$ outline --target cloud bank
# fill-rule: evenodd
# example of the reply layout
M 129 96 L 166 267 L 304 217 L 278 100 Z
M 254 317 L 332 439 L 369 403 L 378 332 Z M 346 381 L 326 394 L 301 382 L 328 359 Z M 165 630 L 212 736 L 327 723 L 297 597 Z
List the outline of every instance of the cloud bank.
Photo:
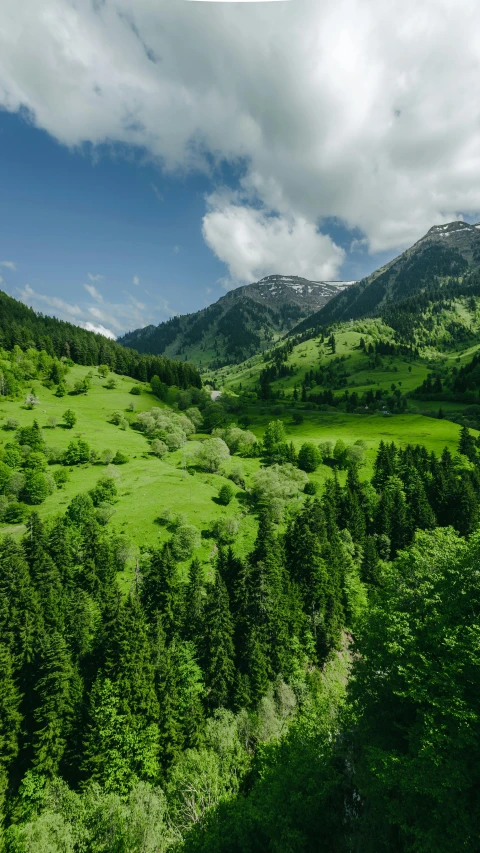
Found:
M 480 49 L 477 0 L 370 0 L 295 0 L 283 3 L 191 3 L 163 0 L 107 0 L 80 4 L 71 0 L 4 0 L 0 8 L 0 103 L 6 110 L 27 110 L 31 120 L 66 145 L 118 143 L 142 146 L 166 171 L 204 170 L 218 180 L 218 165 L 228 161 L 241 177 L 241 202 L 211 200 L 202 228 L 209 246 L 229 267 L 232 280 L 250 280 L 265 272 L 294 270 L 313 277 L 336 276 L 343 254 L 325 233 L 325 219 L 336 216 L 349 228 L 361 230 L 370 252 L 400 249 L 418 239 L 432 224 L 480 211 L 480 128 L 477 93 L 480 81 Z

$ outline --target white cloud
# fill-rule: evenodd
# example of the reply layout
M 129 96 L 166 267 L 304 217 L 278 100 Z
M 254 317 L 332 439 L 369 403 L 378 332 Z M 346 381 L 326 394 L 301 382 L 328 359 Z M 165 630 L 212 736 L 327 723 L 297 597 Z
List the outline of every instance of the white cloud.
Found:
M 18 288 L 18 292 L 22 301 L 37 310 L 41 310 L 45 305 L 52 310 L 53 313 L 60 318 L 66 318 L 71 322 L 75 322 L 74 318 L 79 317 L 82 312 L 81 308 L 76 304 L 71 304 L 60 298 L 37 293 L 30 285 L 26 284 L 24 288 Z
M 9 269 L 13 271 L 17 270 L 16 269 L 16 264 L 12 261 L 0 261 L 0 267 L 8 268 Z
M 239 240 L 239 225 L 259 220 L 263 236 L 259 250 L 237 250 L 231 264 L 244 276 L 261 267 L 275 243 L 267 215 L 274 211 L 281 233 L 309 234 L 307 266 L 316 262 L 312 244 L 321 245 L 310 229 L 327 217 L 336 217 L 365 234 L 370 251 L 401 248 L 419 238 L 432 224 L 480 210 L 480 130 L 477 101 L 480 73 L 477 0 L 370 0 L 301 0 L 289 3 L 173 3 L 168 0 L 118 0 L 114 3 L 75 3 L 71 0 L 4 0 L 0 7 L 0 104 L 8 110 L 28 109 L 33 121 L 66 145 L 112 142 L 142 146 L 167 170 L 201 169 L 214 175 L 216 166 L 226 161 L 244 170 L 243 188 L 249 195 L 251 209 L 206 214 L 212 242 L 224 256 L 223 237 L 230 228 Z M 335 254 L 325 242 L 319 266 L 333 262 Z
M 250 283 L 272 273 L 295 274 L 315 280 L 334 279 L 344 259 L 344 253 L 328 236 L 318 233 L 313 225 L 302 217 L 271 216 L 264 210 L 259 210 L 243 205 L 229 203 L 212 196 L 209 201 L 210 210 L 203 219 L 203 232 L 206 242 L 219 258 L 228 265 L 231 275 L 231 281 L 222 282 L 226 289 L 239 283 Z
M 164 197 L 163 195 L 158 188 L 154 183 L 151 183 L 151 187 L 156 196 L 159 201 L 163 201 Z
M 109 329 L 100 324 L 95 324 L 88 321 L 82 321 L 76 324 L 85 329 L 102 335 L 106 337 L 115 340 L 117 336 Z
M 140 280 L 138 275 L 134 275 L 132 281 L 132 283 L 136 286 L 138 286 L 140 284 Z
M 101 303 L 103 302 L 103 297 L 101 293 L 96 289 L 94 285 L 88 284 L 84 284 L 85 289 L 90 295 L 93 298 L 98 302 Z
M 87 275 L 90 281 L 95 282 L 99 282 L 103 280 L 104 276 L 100 274 L 93 274 L 89 272 Z
M 178 254 L 180 251 L 181 247 L 179 245 L 175 245 L 173 248 L 173 252 L 176 254 Z
M 85 303 L 70 303 L 60 298 L 36 292 L 28 283 L 24 288 L 17 288 L 18 297 L 26 304 L 38 311 L 46 311 L 61 319 L 66 320 L 88 330 L 98 331 L 108 337 L 114 338 L 130 329 L 139 328 L 153 322 L 153 317 L 158 317 L 158 312 L 169 316 L 173 313 L 168 309 L 168 303 L 160 304 L 149 310 L 146 305 L 129 296 L 127 301 L 123 303 L 112 303 L 103 301 L 100 305 L 96 305 Z M 90 294 L 90 285 L 83 285 Z

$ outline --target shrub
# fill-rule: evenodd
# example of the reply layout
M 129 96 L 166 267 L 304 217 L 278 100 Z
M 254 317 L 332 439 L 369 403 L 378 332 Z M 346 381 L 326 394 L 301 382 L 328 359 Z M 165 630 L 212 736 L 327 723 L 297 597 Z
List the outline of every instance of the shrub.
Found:
M 73 428 L 77 421 L 77 417 L 74 411 L 70 409 L 67 409 L 62 416 L 62 418 L 65 424 L 66 428 L 71 429 Z
M 315 495 L 317 492 L 317 486 L 314 482 L 309 481 L 305 484 L 304 489 L 304 493 L 308 495 Z
M 30 504 L 37 505 L 43 502 L 50 493 L 49 484 L 45 475 L 42 471 L 36 470 L 30 470 L 26 472 L 24 486 L 22 492 L 22 496 L 25 502 Z
M 19 428 L 19 421 L 14 418 L 8 418 L 5 424 L 5 429 L 8 430 L 15 430 Z
M 212 526 L 212 532 L 214 537 L 222 544 L 228 544 L 234 541 L 237 534 L 238 534 L 239 524 L 237 520 L 233 517 L 229 516 L 229 517 L 220 518 L 215 521 Z
M 120 465 L 128 463 L 129 459 L 129 458 L 126 454 L 119 450 L 118 449 L 115 455 L 112 460 L 113 465 Z
M 112 390 L 116 388 L 117 384 L 116 379 L 115 381 L 114 377 L 110 377 L 107 381 L 104 386 L 107 389 Z
M 20 523 L 24 521 L 28 513 L 27 507 L 23 504 L 19 502 L 14 501 L 9 503 L 4 512 L 4 522 L 12 524 Z
M 168 448 L 167 444 L 159 439 L 153 439 L 151 443 L 151 451 L 158 457 L 162 457 L 168 452 Z
M 139 395 L 141 395 L 141 389 L 140 385 L 134 385 L 130 390 L 130 394 L 138 396 Z
M 53 477 L 58 488 L 62 488 L 62 487 L 69 479 L 68 472 L 64 468 L 60 468 L 53 472 Z
M 308 473 L 313 472 L 317 469 L 321 461 L 321 456 L 319 451 L 315 445 L 307 442 L 302 445 L 298 457 L 298 467 L 302 470 Z
M 190 558 L 195 550 L 200 547 L 201 541 L 200 531 L 194 526 L 189 524 L 185 524 L 178 527 L 172 537 L 171 543 L 172 553 L 177 560 L 186 560 Z
M 234 490 L 231 485 L 227 484 L 221 485 L 218 495 L 218 500 L 220 504 L 226 506 L 230 503 L 234 496 Z
M 230 452 L 225 442 L 219 437 L 204 440 L 197 453 L 197 459 L 202 467 L 212 472 L 217 471 L 221 463 L 230 456 Z
M 117 490 L 115 482 L 111 477 L 103 476 L 98 481 L 95 487 L 88 492 L 91 497 L 94 505 L 96 507 L 106 503 L 110 504 L 114 502 L 117 495 Z

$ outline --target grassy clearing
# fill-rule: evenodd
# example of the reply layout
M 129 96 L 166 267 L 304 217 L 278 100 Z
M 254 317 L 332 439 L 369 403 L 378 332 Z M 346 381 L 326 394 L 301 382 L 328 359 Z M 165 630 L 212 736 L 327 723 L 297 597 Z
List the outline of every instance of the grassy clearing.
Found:
M 142 434 L 131 428 L 123 430 L 107 421 L 113 411 L 121 411 L 131 423 L 135 418 L 135 413 L 126 410 L 133 401 L 136 413 L 162 404 L 143 385 L 141 396 L 130 395 L 129 391 L 135 382 L 128 377 L 117 377 L 117 387 L 111 391 L 105 388 L 105 381 L 95 376 L 88 394 L 59 398 L 36 381 L 31 384 L 41 404 L 33 411 L 26 409 L 21 401 L 3 400 L 0 406 L 0 427 L 10 418 L 16 418 L 21 426 L 30 425 L 35 418 L 43 429 L 47 445 L 64 449 L 73 438 L 82 436 L 94 450 L 121 450 L 129 456 L 129 462 L 115 468 L 119 498 L 115 506 L 115 514 L 108 526 L 126 535 L 139 546 L 153 546 L 169 538 L 168 530 L 154 522 L 161 510 L 168 507 L 177 513 L 183 513 L 189 523 L 205 532 L 219 515 L 233 515 L 239 520 L 240 526 L 236 546 L 240 553 L 248 550 L 255 536 L 255 523 L 251 516 L 244 516 L 244 505 L 236 497 L 228 507 L 220 507 L 214 500 L 222 483 L 227 481 L 223 477 L 194 470 L 190 474 L 184 470 L 182 450 L 169 454 L 162 461 L 149 453 L 149 444 Z M 69 469 L 69 482 L 36 508 L 42 518 L 48 517 L 64 510 L 74 496 L 93 487 L 106 469 L 101 465 L 79 465 Z M 74 409 L 78 421 L 71 431 L 59 425 L 54 430 L 48 426 L 49 417 L 55 416 L 59 422 L 66 408 Z M 203 538 L 198 557 L 208 562 L 214 544 L 212 538 Z M 67 378 L 69 384 L 86 375 L 89 368 L 74 366 Z M 198 441 L 188 441 L 185 454 L 190 466 Z M 0 532 L 19 534 L 25 529 L 22 525 L 0 527 Z M 13 439 L 13 433 L 0 428 L 0 446 Z M 260 465 L 256 460 L 246 460 L 245 470 Z M 235 459 L 228 462 L 226 470 L 239 462 Z M 58 466 L 50 466 L 52 472 Z

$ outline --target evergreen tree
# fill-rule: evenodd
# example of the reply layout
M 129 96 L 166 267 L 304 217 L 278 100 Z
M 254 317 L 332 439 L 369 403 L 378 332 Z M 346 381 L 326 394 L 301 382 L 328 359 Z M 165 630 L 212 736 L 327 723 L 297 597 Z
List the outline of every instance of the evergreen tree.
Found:
M 117 618 L 111 629 L 111 634 L 107 641 L 104 669 L 105 674 L 118 688 L 121 712 L 128 717 L 139 717 L 145 724 L 158 720 L 159 708 L 154 686 L 155 672 L 152 647 L 147 625 L 141 605 L 136 596 L 129 596 L 119 609 Z
M 142 584 L 141 599 L 148 618 L 152 619 L 153 615 L 158 612 L 162 615 L 163 628 L 169 640 L 172 637 L 178 626 L 177 618 L 180 607 L 180 601 L 176 565 L 173 559 L 168 542 L 160 549 L 153 552 L 149 565 L 145 572 Z
M 458 448 L 460 453 L 466 456 L 470 461 L 475 462 L 477 459 L 477 455 L 474 438 L 466 425 L 461 428 Z
M 38 699 L 38 704 L 34 714 L 35 726 L 33 743 L 34 753 L 34 766 L 36 770 L 48 776 L 58 774 L 78 713 L 81 696 L 81 682 L 72 662 L 68 648 L 64 640 L 57 632 L 44 641 L 44 645 L 40 675 L 36 688 Z
M 203 635 L 205 600 L 205 591 L 203 577 L 203 570 L 199 559 L 194 559 L 190 566 L 189 581 L 186 586 L 183 621 L 183 637 L 187 640 L 192 641 L 198 650 Z
M 209 590 L 205 612 L 205 618 L 203 648 L 203 665 L 208 693 L 207 699 L 209 707 L 213 709 L 221 706 L 230 707 L 232 700 L 232 694 L 235 677 L 234 648 L 233 639 L 234 629 L 232 617 L 230 611 L 227 589 L 219 571 L 217 571 L 215 581 Z
M 10 649 L 4 643 L 0 643 L 0 833 L 6 793 L 9 785 L 9 773 L 11 769 L 12 763 L 17 756 L 19 751 L 22 716 L 20 709 L 21 698 L 17 684 L 14 677 L 14 668 Z

